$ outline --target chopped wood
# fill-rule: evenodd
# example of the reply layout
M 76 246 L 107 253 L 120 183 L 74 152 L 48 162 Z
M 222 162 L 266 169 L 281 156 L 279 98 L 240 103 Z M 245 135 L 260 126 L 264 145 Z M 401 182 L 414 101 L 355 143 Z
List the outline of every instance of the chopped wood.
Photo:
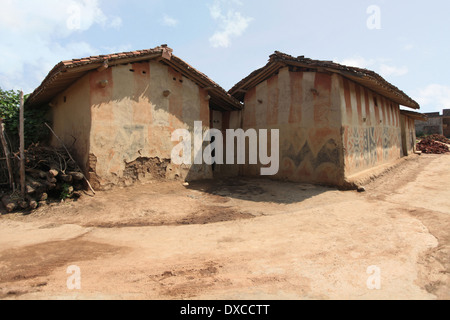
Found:
M 27 168 L 26 171 L 26 173 L 32 176 L 33 178 L 38 179 L 46 179 L 47 175 L 48 174 L 44 171 L 35 169 L 31 169 Z
M 80 172 L 82 171 L 78 164 L 76 162 L 73 158 L 71 154 L 64 143 L 53 130 L 46 122 L 45 124 L 47 127 L 61 144 L 65 150 L 71 161 L 72 161 L 76 164 L 77 168 Z M 83 177 L 90 189 L 95 195 L 96 193 L 89 181 L 83 173 Z
M 71 183 L 73 180 L 73 176 L 71 175 L 66 175 L 64 174 L 60 176 L 61 180 L 67 183 Z
M 33 210 L 37 209 L 39 205 L 38 206 L 38 202 L 34 200 L 30 200 L 29 203 L 29 209 Z
M 53 177 L 57 177 L 59 175 L 59 171 L 56 169 L 50 169 L 49 172 Z
M 39 202 L 43 201 L 47 201 L 48 199 L 48 194 L 46 193 L 42 193 L 42 195 L 36 200 L 39 200 Z
M 26 193 L 29 194 L 34 194 L 36 191 L 37 190 L 28 184 L 26 186 Z
M 22 201 L 19 201 L 19 207 L 24 210 L 27 209 L 28 209 L 29 205 L 28 201 L 24 200 L 20 200 Z
M 78 172 L 68 172 L 68 174 L 72 176 L 74 181 L 82 181 L 84 179 L 84 175 L 82 173 Z
M 17 209 L 18 208 L 18 204 L 17 201 L 13 201 L 9 196 L 5 196 L 3 197 L 2 198 L 2 202 L 8 213 L 10 213 Z

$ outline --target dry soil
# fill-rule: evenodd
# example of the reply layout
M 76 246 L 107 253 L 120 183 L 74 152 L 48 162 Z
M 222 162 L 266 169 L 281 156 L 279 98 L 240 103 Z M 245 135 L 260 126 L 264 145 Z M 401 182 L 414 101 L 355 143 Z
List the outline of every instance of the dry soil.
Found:
M 213 182 L 198 182 L 186 187 L 178 182 L 161 182 L 99 193 L 94 197 L 84 196 L 78 201 L 48 206 L 28 215 L 19 214 L 1 215 L 0 220 L 0 299 L 294 299 L 450 299 L 450 187 L 450 155 L 423 155 L 409 158 L 402 164 L 366 186 L 366 193 L 346 192 L 324 187 L 256 179 L 235 179 Z M 71 290 L 67 288 L 68 266 L 79 266 L 81 273 L 81 290 Z M 380 271 L 380 289 L 368 288 L 369 270 L 373 265 Z

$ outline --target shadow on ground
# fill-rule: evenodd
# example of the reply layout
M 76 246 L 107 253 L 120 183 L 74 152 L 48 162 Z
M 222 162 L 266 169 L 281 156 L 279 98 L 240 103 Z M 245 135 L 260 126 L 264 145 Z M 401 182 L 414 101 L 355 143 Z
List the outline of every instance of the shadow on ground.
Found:
M 280 204 L 288 204 L 299 203 L 329 191 L 338 190 L 332 188 L 308 184 L 264 179 L 238 177 L 216 180 L 210 180 L 191 182 L 187 189 L 193 190 L 217 196 L 231 198 L 239 200 L 258 202 L 266 202 Z

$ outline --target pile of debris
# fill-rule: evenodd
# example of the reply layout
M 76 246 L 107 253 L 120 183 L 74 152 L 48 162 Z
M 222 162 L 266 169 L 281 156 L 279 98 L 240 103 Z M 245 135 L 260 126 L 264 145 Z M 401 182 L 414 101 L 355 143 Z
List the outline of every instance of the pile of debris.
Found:
M 32 145 L 29 149 L 25 151 L 26 167 L 26 195 L 24 199 L 17 191 L 11 195 L 3 196 L 1 200 L 8 212 L 12 212 L 16 210 L 33 210 L 51 200 L 65 200 L 71 198 L 76 198 L 80 196 L 80 191 L 84 190 L 84 183 L 85 177 L 77 165 L 67 153 L 64 149 L 60 149 L 36 145 Z
M 420 141 L 417 145 L 417 150 L 423 152 L 421 153 L 430 154 L 442 154 L 449 153 L 450 151 L 449 146 L 445 144 L 450 144 L 450 140 L 445 137 L 441 135 L 433 135 L 427 137 Z
M 446 144 L 450 144 L 450 139 L 449 139 L 442 135 L 435 134 L 430 136 L 429 136 L 425 139 L 429 139 L 434 141 L 441 142 Z

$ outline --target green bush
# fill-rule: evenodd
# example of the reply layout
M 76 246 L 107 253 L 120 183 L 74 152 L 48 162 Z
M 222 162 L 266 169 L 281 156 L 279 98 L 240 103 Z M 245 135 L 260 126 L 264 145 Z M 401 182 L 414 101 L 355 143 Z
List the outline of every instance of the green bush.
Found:
M 6 133 L 15 147 L 18 145 L 19 137 L 18 133 L 19 131 L 20 95 L 20 91 L 8 90 L 10 91 L 5 91 L 0 88 L 0 117 L 2 117 L 5 124 Z M 27 147 L 33 143 L 44 141 L 49 137 L 49 131 L 44 125 L 49 110 L 48 106 L 40 108 L 25 108 L 24 113 L 24 129 L 25 145 Z M 25 95 L 24 98 L 25 103 L 29 95 Z

